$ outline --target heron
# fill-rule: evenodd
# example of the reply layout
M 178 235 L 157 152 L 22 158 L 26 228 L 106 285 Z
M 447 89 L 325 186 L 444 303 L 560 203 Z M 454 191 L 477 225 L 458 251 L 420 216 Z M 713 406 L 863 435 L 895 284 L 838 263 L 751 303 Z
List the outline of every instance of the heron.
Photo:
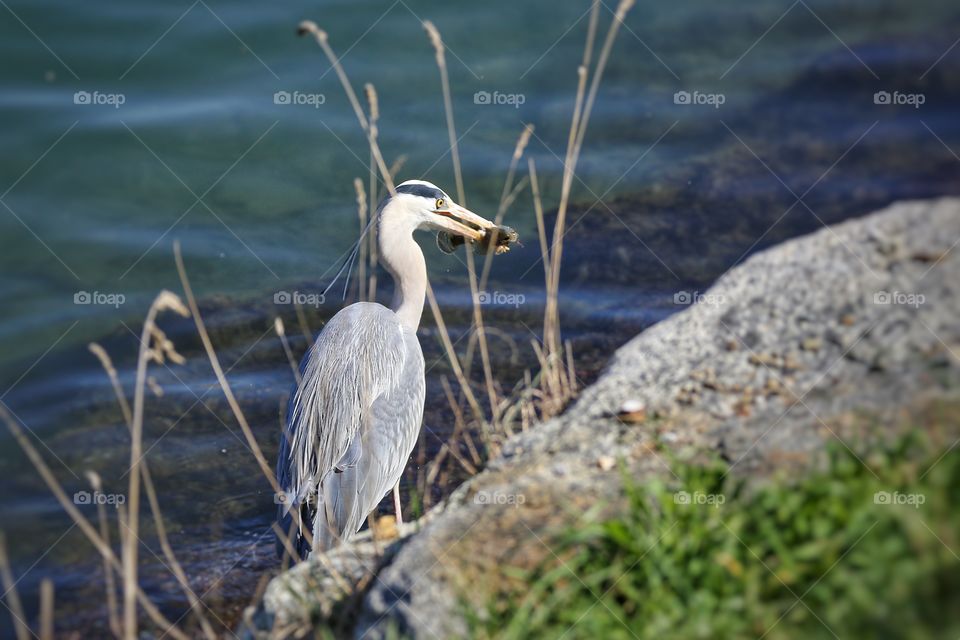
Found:
M 294 531 L 290 541 L 301 558 L 318 551 L 326 551 L 356 535 L 367 517 L 397 484 L 419 435 L 425 399 L 425 363 L 417 335 L 425 299 L 427 276 L 425 257 L 413 234 L 420 229 L 438 232 L 438 246 L 447 253 L 464 242 L 495 242 L 499 253 L 517 235 L 459 205 L 433 183 L 411 179 L 398 185 L 380 204 L 370 224 L 376 224 L 380 261 L 393 279 L 394 293 L 391 308 L 372 302 L 356 302 L 340 310 L 328 321 L 300 363 L 301 379 L 290 398 L 277 467 L 277 478 L 285 494 L 277 513 L 282 532 Z M 307 541 L 303 527 L 312 529 L 312 547 Z M 293 510 L 299 510 L 299 523 L 292 522 Z M 508 231 L 498 240 L 498 230 Z

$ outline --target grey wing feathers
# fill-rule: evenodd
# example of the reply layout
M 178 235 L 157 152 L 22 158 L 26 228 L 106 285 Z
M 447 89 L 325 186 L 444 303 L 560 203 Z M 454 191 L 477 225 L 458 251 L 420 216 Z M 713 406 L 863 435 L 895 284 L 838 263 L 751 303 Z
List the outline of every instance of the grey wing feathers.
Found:
M 288 412 L 287 428 L 278 466 L 284 488 L 297 504 L 316 491 L 323 478 L 332 472 L 337 475 L 358 465 L 366 451 L 361 436 L 372 420 L 374 403 L 399 385 L 409 351 L 402 325 L 393 312 L 376 303 L 356 303 L 340 311 L 327 324 L 301 365 L 302 380 L 291 400 Z M 339 521 L 358 507 L 340 498 L 324 505 L 341 514 L 329 514 Z
M 328 549 L 357 532 L 369 512 L 373 510 L 399 479 L 417 439 L 423 411 L 425 390 L 423 356 L 415 336 L 409 333 L 406 337 L 407 345 L 407 356 L 399 383 L 375 401 L 371 408 L 370 426 L 357 435 L 358 447 L 363 452 L 354 465 L 345 465 L 340 472 L 329 473 L 322 479 L 320 488 L 323 512 L 318 514 L 314 524 L 315 547 Z

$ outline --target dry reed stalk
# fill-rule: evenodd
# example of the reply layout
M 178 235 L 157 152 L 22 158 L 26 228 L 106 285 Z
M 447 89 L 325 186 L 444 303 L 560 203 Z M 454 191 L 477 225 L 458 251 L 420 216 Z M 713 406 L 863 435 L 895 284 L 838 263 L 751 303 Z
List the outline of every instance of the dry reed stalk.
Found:
M 592 14 L 582 63 L 578 69 L 578 86 L 574 112 L 568 138 L 568 143 L 564 166 L 563 178 L 550 258 L 550 273 L 547 285 L 547 301 L 544 320 L 544 342 L 549 354 L 559 356 L 561 366 L 551 372 L 550 377 L 555 378 L 555 386 L 566 374 L 562 365 L 563 352 L 559 332 L 558 293 L 566 216 L 573 179 L 589 120 L 603 74 L 617 34 L 626 14 L 634 4 L 634 0 L 621 0 L 609 28 L 592 76 L 589 92 L 584 94 L 596 31 L 597 21 Z M 592 6 L 592 12 L 597 13 L 597 2 Z
M 498 398 L 494 382 L 488 344 L 486 338 L 480 301 L 480 295 L 475 266 L 473 245 L 468 243 L 466 247 L 466 251 L 469 283 L 472 296 L 472 305 L 474 325 L 474 330 L 478 337 L 478 342 L 480 349 L 482 370 L 484 374 L 484 380 L 490 406 L 492 423 L 495 429 L 499 423 L 498 404 Z M 471 362 L 465 362 L 464 366 L 469 374 Z
M 295 381 L 299 385 L 301 381 L 301 375 L 285 332 L 285 327 L 282 320 L 279 316 L 275 318 L 274 325 L 275 331 L 280 339 L 287 359 L 292 371 Z
M 144 488 L 155 524 L 158 538 L 163 553 L 169 564 L 168 569 L 172 572 L 199 621 L 205 636 L 209 639 L 216 639 L 216 634 L 204 613 L 202 603 L 190 586 L 185 572 L 177 559 L 169 542 L 158 498 L 146 458 L 142 456 L 140 467 Z M 130 408 L 116 373 L 116 370 L 108 353 L 99 344 L 91 343 L 87 347 L 99 360 L 110 380 L 128 428 L 132 432 L 133 427 Z M 101 536 L 109 543 L 109 531 L 106 525 L 105 505 L 97 503 Z M 107 583 L 108 609 L 111 604 L 113 589 L 113 576 L 108 566 L 104 566 Z M 99 492 L 102 487 L 99 475 L 88 471 L 87 476 L 94 490 Z M 168 352 L 172 352 L 172 345 L 166 347 Z M 112 624 L 114 610 L 110 608 Z
M 152 513 L 153 513 L 157 536 L 162 552 L 168 563 L 167 567 L 175 577 L 200 625 L 205 637 L 209 640 L 216 640 L 217 636 L 204 612 L 205 606 L 190 585 L 186 573 L 177 559 L 170 544 L 161 512 L 158 497 L 152 480 L 147 467 L 143 466 L 142 470 L 144 474 L 144 487 Z
M 129 426 L 132 422 L 132 412 L 119 380 L 118 373 L 106 351 L 98 343 L 88 343 L 88 350 L 98 358 L 110 381 L 114 392 L 122 411 L 125 423 Z
M 108 614 L 108 624 L 115 637 L 121 637 L 122 629 L 117 602 L 115 576 L 107 559 L 102 558 Z M 97 510 L 99 529 L 100 534 L 106 544 L 110 545 L 109 527 L 105 504 L 97 501 Z M 85 474 L 94 492 L 102 491 L 102 483 L 99 475 L 91 470 Z M 127 425 L 129 430 L 132 418 L 129 414 L 129 407 L 121 389 L 119 397 L 123 400 L 121 406 L 126 407 Z M 112 369 L 112 363 L 106 353 L 101 349 L 104 359 L 100 361 Z M 94 346 L 99 347 L 99 345 L 91 345 L 91 352 Z M 119 390 L 119 382 L 115 388 Z
M 391 178 L 395 180 L 399 172 L 406 163 L 408 158 L 406 154 L 401 154 L 403 155 L 398 156 L 396 160 L 391 165 L 389 170 Z
M 269 572 L 265 572 L 260 576 L 248 606 L 244 608 L 242 615 L 242 624 L 241 631 L 247 631 L 241 634 L 242 637 L 258 640 L 264 636 L 258 632 L 258 627 L 254 619 L 259 604 L 272 577 Z M 268 637 L 273 638 L 276 636 L 272 633 Z M 286 572 L 286 567 L 282 570 Z
M 455 180 L 459 202 L 463 207 L 467 204 L 462 175 L 447 66 L 445 60 L 445 48 L 438 30 L 432 22 L 424 20 L 423 25 L 434 48 L 436 61 L 440 74 L 443 99 L 452 161 L 454 166 Z M 478 299 L 479 292 L 472 245 L 467 243 L 467 259 L 468 275 L 473 301 L 473 312 L 475 329 L 478 334 L 485 384 L 491 411 L 491 419 L 495 426 L 498 421 L 497 407 L 498 403 L 490 362 L 489 352 L 484 330 L 482 312 Z M 469 372 L 470 363 L 465 361 L 462 365 Z
M 213 346 L 196 302 L 185 268 L 179 242 L 174 242 L 174 252 L 177 269 L 188 305 L 202 343 L 220 386 L 253 454 L 263 474 L 267 479 L 276 494 L 283 492 L 272 469 L 266 460 L 224 373 L 218 357 Z
M 542 408 L 543 415 L 555 415 L 560 411 L 565 396 L 562 381 L 556 374 L 552 357 L 546 349 L 546 345 L 542 346 L 535 340 L 531 340 L 532 346 L 541 367 L 541 384 L 545 398 Z
M 130 640 L 137 638 L 137 587 L 139 535 L 139 509 L 141 482 L 142 441 L 146 375 L 149 360 L 157 358 L 156 352 L 149 346 L 155 338 L 155 320 L 161 311 L 170 310 L 185 316 L 189 314 L 178 297 L 168 291 L 162 291 L 154 300 L 147 312 L 141 335 L 137 362 L 131 432 L 130 469 L 127 500 L 129 505 L 127 527 L 129 531 L 128 543 L 123 549 L 123 624 L 124 636 Z
M 599 87 L 600 82 L 620 26 L 629 11 L 635 3 L 635 0 L 620 0 L 613 19 L 612 20 L 593 74 L 589 93 L 578 128 L 575 152 L 578 158 L 584 139 L 586 130 Z M 585 50 L 583 66 L 589 66 L 589 50 Z M 587 42 L 592 44 L 592 40 Z
M 45 578 L 41 581 L 40 590 L 40 632 L 39 636 L 40 640 L 54 640 L 54 602 L 55 594 L 53 581 L 49 578 Z
M 454 430 L 451 436 L 451 441 L 455 440 L 462 435 L 475 465 L 480 465 L 482 460 L 467 429 L 463 413 L 460 406 L 456 401 L 450 384 L 446 376 L 441 376 L 441 384 L 452 410 L 454 414 L 455 422 Z
M 521 396 L 521 406 L 522 422 L 521 427 L 522 431 L 526 431 L 536 420 L 536 416 L 532 405 L 527 396 L 530 394 L 525 394 Z M 532 378 L 529 370 L 525 370 L 524 375 L 524 388 L 529 389 L 532 385 Z
M 178 240 L 174 245 L 175 262 L 188 305 L 209 360 L 230 407 L 262 472 L 277 495 L 283 492 L 271 467 L 267 462 L 257 441 L 234 395 L 221 366 L 200 313 L 186 273 Z M 312 536 L 309 525 L 305 527 L 300 519 L 300 510 L 292 510 L 304 536 L 312 547 Z M 321 556 L 325 558 L 325 554 L 316 554 Z
M 543 207 L 535 163 L 534 159 L 531 156 L 528 160 L 528 169 L 533 200 L 541 252 L 541 260 L 543 264 L 545 279 L 549 280 L 550 258 L 549 247 L 547 241 L 545 228 Z
M 369 301 L 376 301 L 378 252 L 377 241 L 377 229 L 374 223 L 368 234 L 370 274 L 367 291 Z M 377 92 L 373 84 L 367 82 L 365 89 L 369 110 L 370 137 L 373 141 L 378 139 L 379 104 Z M 376 215 L 378 199 L 377 177 L 373 145 L 371 143 L 370 147 L 368 209 L 371 216 Z M 391 166 L 389 170 L 392 178 L 395 174 Z
M 110 547 L 99 535 L 90 523 L 80 512 L 59 483 L 53 473 L 17 423 L 6 409 L 0 402 L 0 419 L 4 422 L 16 441 L 62 507 L 97 550 L 109 563 L 112 569 L 118 572 L 122 571 L 122 564 Z M 189 640 L 187 636 L 166 618 L 138 586 L 137 591 L 137 599 L 153 622 L 167 634 L 179 640 Z
M 496 223 L 500 225 L 506 212 L 513 204 L 518 196 L 529 182 L 528 176 L 523 176 L 506 195 L 498 209 L 498 213 L 496 217 Z M 489 276 L 489 272 L 492 264 L 491 259 L 494 253 L 493 245 L 484 254 L 485 258 L 484 267 L 480 281 L 480 290 L 486 290 L 487 282 Z
M 460 205 L 466 206 L 466 197 L 464 189 L 452 103 L 447 67 L 445 60 L 445 48 L 438 30 L 431 21 L 424 21 L 423 25 L 435 50 L 436 61 L 440 72 L 444 105 L 446 117 L 451 156 L 453 162 L 456 186 Z
M 314 342 L 313 336 L 308 324 L 305 313 L 302 306 L 299 302 L 295 302 L 294 306 L 298 322 L 302 335 L 305 337 L 308 349 L 313 346 Z
M 478 422 L 484 422 L 484 415 L 465 376 L 451 341 L 430 283 L 428 281 L 426 291 L 427 299 L 436 321 L 441 340 L 444 346 L 454 374 Z
M 509 206 L 512 201 L 509 197 L 514 188 L 513 183 L 517 166 L 528 144 L 534 129 L 533 125 L 527 124 L 519 136 L 513 152 L 504 183 L 494 222 L 500 225 Z M 485 290 L 495 251 L 495 245 L 491 244 L 485 253 L 483 269 L 481 273 L 480 286 L 481 290 Z
M 286 571 L 289 566 L 289 562 L 294 562 L 299 556 L 297 552 L 293 546 L 291 541 L 293 532 L 295 530 L 296 522 L 292 520 L 289 532 L 284 532 L 276 521 L 271 523 L 271 527 L 284 549 L 284 556 L 282 562 L 282 571 Z
M 368 243 L 364 233 L 367 227 L 367 201 L 362 180 L 358 177 L 354 179 L 354 187 L 356 192 L 358 212 L 360 240 L 358 264 L 358 300 L 365 301 L 369 299 L 366 290 L 367 280 L 366 276 Z M 373 212 L 369 213 L 372 217 Z
M 576 393 L 578 387 L 577 382 L 577 377 L 575 371 L 571 340 L 565 341 L 567 364 L 567 371 L 568 369 L 567 377 L 571 395 Z
M 357 118 L 363 130 L 367 137 L 377 165 L 388 190 L 392 195 L 395 191 L 394 184 L 386 165 L 376 139 L 373 135 L 369 122 L 365 116 L 356 95 L 343 67 L 330 46 L 328 34 L 311 21 L 302 21 L 297 31 L 301 35 L 309 33 L 314 37 L 328 59 L 340 81 Z
M 26 621 L 26 615 L 18 592 L 16 588 L 16 582 L 14 578 L 7 551 L 5 534 L 0 530 L 0 576 L 4 590 L 4 598 L 13 620 L 13 624 L 17 640 L 29 640 L 33 635 Z

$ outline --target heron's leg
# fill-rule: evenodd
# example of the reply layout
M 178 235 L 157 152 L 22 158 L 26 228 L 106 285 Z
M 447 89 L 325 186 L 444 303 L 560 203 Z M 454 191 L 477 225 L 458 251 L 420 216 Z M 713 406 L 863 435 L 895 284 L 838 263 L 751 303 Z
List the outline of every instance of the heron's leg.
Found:
M 396 522 L 398 527 L 403 524 L 402 513 L 400 498 L 399 485 L 399 481 L 395 485 L 393 489 L 393 496 L 395 512 Z

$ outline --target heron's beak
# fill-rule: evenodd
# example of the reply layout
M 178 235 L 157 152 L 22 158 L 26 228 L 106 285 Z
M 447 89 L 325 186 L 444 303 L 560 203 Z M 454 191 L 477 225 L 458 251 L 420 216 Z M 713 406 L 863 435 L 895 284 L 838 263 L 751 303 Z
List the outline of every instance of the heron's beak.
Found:
M 455 203 L 451 203 L 446 209 L 432 211 L 438 215 L 434 222 L 437 226 L 449 232 L 473 241 L 479 241 L 484 238 L 488 230 L 496 228 L 494 223 L 482 217 Z

